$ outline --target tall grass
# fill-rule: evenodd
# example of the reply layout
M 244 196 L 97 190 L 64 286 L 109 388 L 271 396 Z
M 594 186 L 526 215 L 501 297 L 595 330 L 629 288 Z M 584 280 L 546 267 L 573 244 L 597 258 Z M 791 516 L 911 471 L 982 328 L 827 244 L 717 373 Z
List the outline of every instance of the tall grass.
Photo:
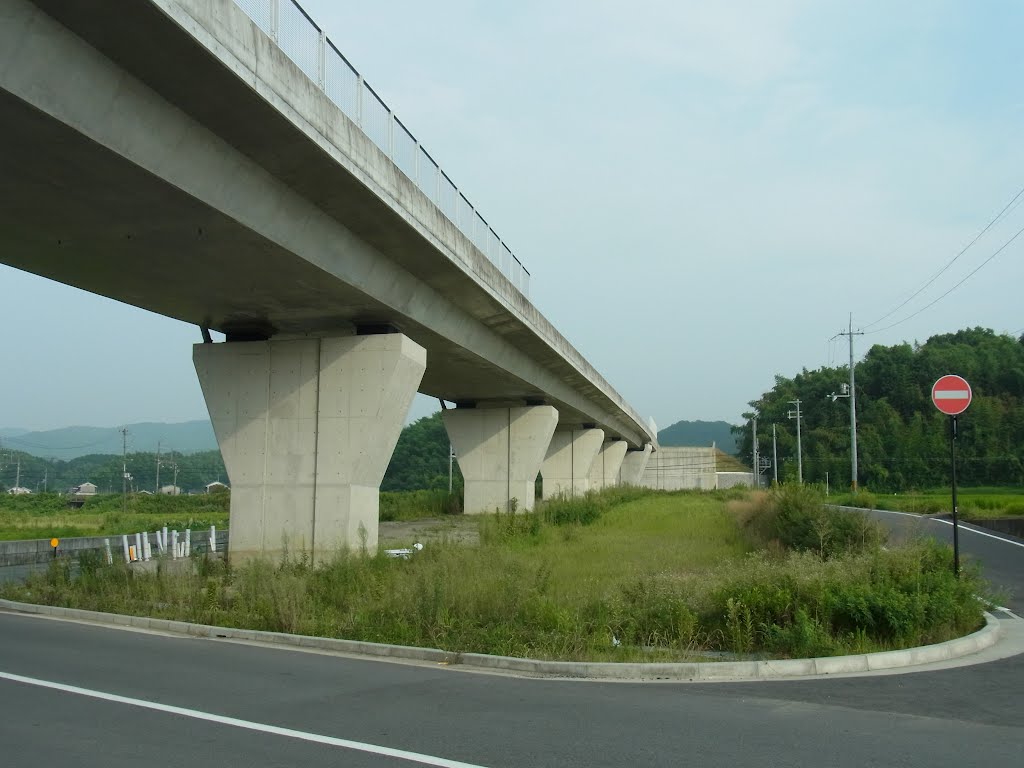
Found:
M 973 595 L 984 588 L 974 570 L 955 580 L 948 549 L 925 542 L 894 553 L 881 549 L 870 535 L 847 536 L 843 523 L 825 546 L 820 536 L 804 545 L 805 517 L 817 519 L 812 496 L 789 491 L 753 496 L 646 492 L 620 489 L 583 498 L 550 502 L 533 513 L 482 517 L 480 546 L 470 547 L 444 541 L 430 545 L 407 561 L 344 551 L 332 562 L 314 569 L 300 552 L 280 562 L 256 561 L 234 569 L 218 561 L 199 559 L 192 570 L 145 574 L 124 565 L 83 567 L 81 579 L 72 582 L 62 564 L 23 585 L 1 588 L 10 598 L 216 624 L 473 652 L 573 660 L 683 660 L 708 651 L 785 656 L 873 650 L 947 639 L 980 625 L 980 608 Z M 793 531 L 793 546 L 782 543 Z

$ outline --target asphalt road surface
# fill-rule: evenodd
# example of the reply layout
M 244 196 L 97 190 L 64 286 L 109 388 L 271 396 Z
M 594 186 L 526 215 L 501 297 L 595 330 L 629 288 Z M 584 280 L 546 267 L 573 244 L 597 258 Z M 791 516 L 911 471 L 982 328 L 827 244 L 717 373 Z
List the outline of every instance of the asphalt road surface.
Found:
M 371 766 L 760 766 L 1024 766 L 1024 656 L 941 671 L 839 679 L 721 684 L 613 683 L 525 679 L 471 672 L 455 667 L 374 661 L 207 639 L 186 638 L 0 613 L 0 766 Z M 975 535 L 962 536 L 963 551 L 997 571 L 1006 588 L 1019 587 L 1024 571 L 1024 548 Z M 889 524 L 902 529 L 909 522 L 886 516 Z

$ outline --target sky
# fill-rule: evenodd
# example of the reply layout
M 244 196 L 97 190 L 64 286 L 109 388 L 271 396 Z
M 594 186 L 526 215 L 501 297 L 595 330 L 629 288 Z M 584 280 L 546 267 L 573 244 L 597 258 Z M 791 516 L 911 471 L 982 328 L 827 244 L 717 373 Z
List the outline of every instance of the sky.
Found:
M 997 253 L 1024 225 L 1024 195 L 972 246 L 955 258 L 1024 187 L 1024 97 L 1019 42 L 1024 6 L 1015 0 L 960 2 L 708 2 L 689 0 L 475 2 L 468 0 L 346 2 L 306 0 L 302 4 L 532 272 L 531 300 L 638 412 L 664 427 L 681 419 L 740 421 L 748 402 L 773 387 L 774 377 L 846 362 L 845 340 L 827 341 L 850 320 L 871 333 L 855 340 L 858 359 L 873 344 L 891 345 L 977 325 L 1016 335 L 1024 332 L 1024 234 Z M 33 429 L 205 418 L 206 410 L 190 359 L 196 328 L 0 265 L 0 331 L 6 363 L 0 377 L 0 426 Z M 410 419 L 436 411 L 436 401 L 417 398 Z M 953 259 L 953 264 L 919 295 L 899 306 Z

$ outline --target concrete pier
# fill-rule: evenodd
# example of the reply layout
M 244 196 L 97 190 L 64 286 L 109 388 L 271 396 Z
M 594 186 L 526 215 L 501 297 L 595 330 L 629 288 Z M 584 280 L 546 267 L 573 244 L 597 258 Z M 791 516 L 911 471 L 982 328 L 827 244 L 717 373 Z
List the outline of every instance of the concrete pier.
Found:
M 619 482 L 619 469 L 624 459 L 628 444 L 621 440 L 611 440 L 603 443 L 591 467 L 589 475 L 590 490 L 600 491 L 604 488 L 617 486 Z
M 589 473 L 604 441 L 605 432 L 600 429 L 557 430 L 553 435 L 541 468 L 542 480 L 542 498 L 547 499 L 560 495 L 569 496 L 577 496 L 585 494 L 590 488 Z
M 638 486 L 645 470 L 652 452 L 652 445 L 647 443 L 642 450 L 627 450 L 619 470 L 619 484 Z
M 516 499 L 516 509 L 523 511 L 530 510 L 534 507 L 535 482 L 558 420 L 558 412 L 553 406 L 463 408 L 443 411 L 442 418 L 455 451 L 465 483 L 464 513 L 475 514 L 511 510 L 511 499 Z
M 425 350 L 400 333 L 195 345 L 193 357 L 220 449 L 232 482 L 229 557 L 235 562 L 260 554 L 273 558 L 287 551 L 309 551 L 318 563 L 343 547 L 376 549 L 378 536 L 379 488 L 426 364 Z

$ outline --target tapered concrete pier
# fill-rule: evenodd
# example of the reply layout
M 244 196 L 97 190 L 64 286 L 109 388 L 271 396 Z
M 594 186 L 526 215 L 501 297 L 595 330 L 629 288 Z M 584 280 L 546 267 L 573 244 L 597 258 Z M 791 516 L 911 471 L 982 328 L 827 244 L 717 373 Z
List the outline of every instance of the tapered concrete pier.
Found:
M 590 470 L 604 442 L 605 432 L 600 429 L 569 429 L 556 431 L 553 435 L 541 468 L 542 480 L 542 496 L 546 499 L 558 496 L 579 496 L 585 494 L 590 488 Z
M 554 407 L 546 406 L 462 408 L 444 411 L 442 417 L 457 458 L 465 483 L 464 510 L 467 515 L 510 510 L 514 498 L 516 510 L 529 511 L 534 505 L 536 479 L 558 420 L 558 413 Z
M 261 554 L 275 559 L 287 551 L 311 552 L 315 562 L 322 562 L 344 547 L 376 549 L 378 536 L 379 488 L 426 364 L 425 350 L 400 333 L 195 345 L 193 357 L 219 446 L 232 482 L 229 555 L 234 562 Z
M 603 443 L 591 467 L 589 476 L 590 490 L 599 491 L 607 487 L 613 487 L 619 485 L 619 470 L 625 456 L 628 445 L 624 440 L 611 440 Z

